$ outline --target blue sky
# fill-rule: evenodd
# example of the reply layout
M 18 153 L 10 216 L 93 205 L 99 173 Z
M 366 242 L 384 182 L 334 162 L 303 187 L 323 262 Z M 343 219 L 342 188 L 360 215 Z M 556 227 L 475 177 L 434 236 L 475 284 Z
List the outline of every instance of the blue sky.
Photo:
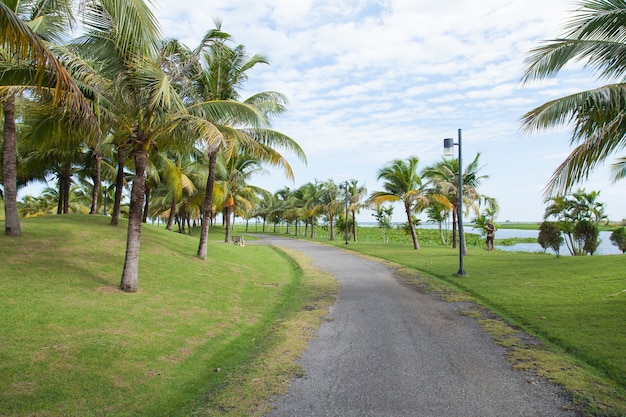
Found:
M 463 162 L 469 162 L 479 152 L 483 175 L 488 175 L 479 192 L 496 198 L 501 206 L 497 221 L 541 221 L 545 208 L 542 191 L 555 168 L 571 150 L 567 128 L 526 137 L 520 133 L 520 118 L 525 112 L 549 100 L 599 85 L 593 74 L 573 65 L 555 79 L 526 85 L 520 84 L 526 52 L 543 40 L 556 38 L 577 4 L 568 0 L 451 0 L 441 1 L 389 0 L 213 0 L 200 6 L 196 0 L 179 0 L 175 2 L 161 1 L 154 9 L 166 36 L 176 38 L 193 48 L 218 17 L 222 22 L 222 29 L 232 35 L 235 43 L 245 45 L 248 52 L 268 55 L 271 65 L 253 69 L 243 97 L 265 89 L 282 92 L 289 98 L 289 113 L 274 122 L 274 127 L 295 139 L 307 153 L 307 166 L 290 157 L 296 176 L 295 184 L 284 179 L 278 170 L 253 182 L 273 192 L 284 186 L 297 187 L 309 181 L 356 179 L 371 192 L 382 188 L 376 179 L 377 171 L 392 159 L 418 155 L 421 169 L 441 159 L 443 137 L 457 137 L 457 129 L 463 129 Z M 610 219 L 626 219 L 626 195 L 623 182 L 612 185 L 607 168 L 599 168 L 588 182 L 580 185 L 589 191 L 601 189 L 600 200 L 605 202 Z M 372 221 L 369 209 L 360 214 L 361 221 Z M 403 212 L 397 207 L 394 220 L 404 221 Z
M 463 160 L 468 163 L 480 152 L 481 173 L 489 176 L 478 191 L 499 200 L 500 212 L 497 221 L 541 221 L 545 209 L 542 191 L 554 170 L 570 151 L 568 128 L 527 136 L 520 132 L 520 117 L 527 111 L 554 98 L 600 85 L 592 73 L 575 66 L 569 67 L 555 79 L 524 85 L 520 82 L 527 52 L 541 41 L 557 37 L 577 4 L 570 0 L 457 0 L 433 1 L 399 0 L 212 0 L 206 3 L 195 0 L 159 1 L 153 6 L 165 37 L 176 38 L 194 48 L 216 19 L 222 20 L 222 29 L 232 35 L 236 44 L 244 44 L 249 53 L 266 55 L 272 65 L 257 66 L 251 73 L 243 97 L 265 90 L 279 91 L 289 97 L 289 113 L 274 121 L 274 127 L 297 141 L 307 154 L 307 166 L 286 152 L 297 177 L 293 184 L 275 170 L 253 182 L 273 192 L 285 186 L 296 187 L 310 181 L 357 179 L 370 192 L 382 189 L 376 178 L 377 171 L 392 159 L 419 156 L 421 169 L 441 159 L 443 137 L 456 137 L 459 127 L 463 132 Z M 581 184 L 587 191 L 601 190 L 600 196 L 612 221 L 626 218 L 626 183 L 611 184 L 609 173 L 608 166 L 598 168 L 587 183 Z M 359 216 L 361 222 L 374 220 L 368 209 Z M 395 210 L 394 221 L 405 221 L 401 208 Z

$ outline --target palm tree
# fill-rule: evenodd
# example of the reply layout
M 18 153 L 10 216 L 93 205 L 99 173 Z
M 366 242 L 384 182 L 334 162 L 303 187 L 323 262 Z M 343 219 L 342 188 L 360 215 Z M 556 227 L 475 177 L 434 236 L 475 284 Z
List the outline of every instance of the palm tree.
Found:
M 305 220 L 305 236 L 308 235 L 308 231 L 309 223 L 311 228 L 310 233 L 311 239 L 315 238 L 316 232 L 317 219 L 319 215 L 323 210 L 321 196 L 323 184 L 316 180 L 313 182 L 308 182 L 297 189 L 295 193 L 300 200 L 304 202 L 302 208 L 303 212 L 302 216 Z
M 458 159 L 445 159 L 426 168 L 423 173 L 424 177 L 429 179 L 430 184 L 434 187 L 429 192 L 445 197 L 439 201 L 452 208 L 452 229 L 453 231 L 452 242 L 453 249 L 457 247 L 457 227 L 458 217 L 466 213 L 459 213 L 458 171 L 459 173 Z M 478 215 L 479 213 L 479 203 L 483 197 L 479 193 L 477 188 L 483 180 L 489 176 L 477 174 L 480 170 L 479 163 L 480 153 L 477 153 L 473 161 L 462 170 L 462 180 L 463 188 L 462 192 L 463 204 L 469 213 L 470 208 Z
M 242 44 L 232 49 L 224 43 L 230 36 L 221 31 L 221 22 L 216 22 L 217 28 L 208 32 L 200 45 L 192 55 L 201 59 L 189 63 L 189 73 L 195 87 L 194 95 L 190 93 L 190 98 L 207 103 L 212 106 L 191 105 L 188 110 L 204 120 L 207 126 L 213 127 L 212 141 L 206 146 L 209 157 L 209 174 L 206 185 L 204 211 L 197 256 L 203 259 L 207 257 L 207 247 L 209 220 L 211 216 L 213 189 L 215 182 L 215 165 L 218 153 L 222 151 L 233 152 L 233 149 L 241 149 L 259 161 L 283 168 L 287 177 L 293 180 L 293 173 L 286 159 L 276 151 L 277 146 L 289 150 L 301 159 L 305 160 L 304 153 L 295 141 L 282 133 L 269 129 L 269 116 L 282 114 L 286 109 L 286 99 L 281 94 L 274 92 L 257 93 L 243 102 L 236 102 L 241 98 L 238 91 L 247 79 L 247 71 L 258 64 L 267 63 L 267 59 L 260 55 L 248 56 Z M 227 104 L 239 112 L 234 118 L 232 114 L 221 115 L 215 113 L 215 105 L 223 106 Z
M 426 208 L 426 212 L 429 221 L 437 223 L 439 232 L 440 238 L 442 245 L 448 245 L 448 227 L 446 222 L 446 234 L 444 237 L 443 228 L 443 224 L 449 219 L 449 215 L 450 209 L 444 205 L 439 203 L 432 203 Z
M 33 0 L 25 1 L 0 2 L 0 28 L 3 44 L 0 50 L 0 63 L 4 66 L 0 84 L 5 87 L 0 95 L 4 117 L 3 146 L 3 177 L 5 208 L 5 235 L 10 236 L 18 236 L 22 233 L 17 210 L 17 152 L 15 102 L 20 93 L 29 90 L 35 93 L 49 90 L 55 105 L 65 108 L 72 119 L 92 128 L 97 124 L 94 115 L 84 96 L 68 72 L 50 49 L 50 43 L 61 41 L 60 35 L 73 21 L 71 1 L 58 1 Z M 34 21 L 39 23 L 31 27 L 27 24 Z M 32 98 L 37 97 L 31 93 Z
M 379 205 L 385 202 L 401 201 L 404 207 L 405 213 L 407 217 L 407 222 L 411 235 L 414 249 L 419 249 L 419 244 L 413 219 L 413 212 L 425 208 L 428 204 L 427 190 L 424 186 L 422 179 L 418 173 L 419 158 L 416 156 L 411 156 L 404 160 L 397 159 L 390 162 L 378 171 L 378 180 L 384 180 L 383 187 L 385 191 L 376 191 L 370 196 L 369 200 L 372 204 Z
M 145 192 L 145 171 L 150 151 L 155 147 L 160 136 L 164 135 L 164 125 L 169 114 L 181 110 L 183 106 L 164 73 L 158 66 L 155 59 L 159 32 L 156 22 L 149 7 L 141 0 L 117 1 L 111 0 L 96 4 L 88 4 L 85 8 L 86 33 L 77 44 L 77 48 L 88 56 L 95 51 L 99 52 L 100 71 L 103 76 L 109 78 L 115 88 L 102 92 L 102 97 L 110 104 L 107 109 L 112 115 L 116 132 L 126 137 L 134 167 L 134 175 L 131 191 L 126 253 L 120 288 L 127 292 L 135 292 L 138 288 L 138 263 L 143 204 Z
M 229 159 L 221 164 L 224 168 L 223 179 L 221 182 L 225 199 L 224 209 L 225 229 L 225 241 L 227 244 L 230 240 L 230 215 L 233 215 L 233 225 L 238 207 L 242 207 L 250 211 L 257 194 L 260 190 L 248 183 L 251 177 L 265 172 L 259 161 L 242 152 L 232 153 Z
M 71 122 L 51 106 L 47 106 L 45 100 L 42 96 L 38 103 L 27 106 L 22 117 L 24 125 L 24 138 L 21 142 L 24 166 L 34 178 L 44 181 L 51 175 L 56 176 L 59 189 L 59 197 L 57 214 L 67 214 L 69 210 L 70 191 L 74 181 L 74 174 L 85 172 L 90 164 L 91 153 L 80 129 L 76 128 Z M 79 175 L 79 179 L 83 179 L 85 175 Z
M 343 209 L 345 200 L 343 198 L 339 199 L 339 188 L 335 182 L 331 179 L 321 184 L 321 187 L 319 197 L 320 205 L 322 208 L 322 213 L 326 216 L 329 228 L 329 240 L 335 240 L 335 218 L 339 212 Z
M 352 238 L 355 243 L 357 240 L 357 234 L 356 215 L 364 205 L 361 201 L 367 193 L 367 187 L 358 185 L 358 180 L 353 179 L 348 182 L 349 202 L 349 210 L 351 214 L 352 220 Z
M 290 208 L 291 198 L 293 192 L 290 188 L 285 186 L 274 193 L 271 206 L 273 209 L 270 213 L 270 217 L 274 225 L 273 231 L 275 234 L 277 225 L 285 218 L 284 213 Z
M 566 27 L 562 36 L 530 51 L 526 61 L 527 67 L 522 80 L 526 83 L 541 79 L 555 77 L 567 63 L 582 61 L 602 79 L 618 81 L 598 88 L 555 99 L 526 113 L 522 119 L 524 131 L 530 133 L 561 125 L 573 123 L 573 130 L 570 144 L 575 147 L 566 159 L 555 170 L 546 188 L 546 197 L 567 193 L 573 185 L 587 179 L 593 169 L 604 162 L 610 155 L 623 149 L 626 144 L 626 124 L 624 116 L 626 109 L 626 85 L 623 81 L 626 71 L 626 62 L 623 58 L 626 45 L 623 35 L 623 29 L 626 24 L 626 2 L 611 0 L 583 0 Z M 624 159 L 614 164 L 613 181 L 623 178 Z

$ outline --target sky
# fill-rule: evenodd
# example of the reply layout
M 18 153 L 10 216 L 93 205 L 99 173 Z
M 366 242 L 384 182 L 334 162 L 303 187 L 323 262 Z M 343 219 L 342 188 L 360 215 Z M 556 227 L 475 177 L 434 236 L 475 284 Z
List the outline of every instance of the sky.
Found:
M 355 179 L 371 193 L 383 189 L 377 178 L 378 170 L 391 160 L 419 156 L 421 169 L 443 159 L 443 138 L 451 137 L 458 141 L 458 129 L 462 129 L 462 159 L 466 165 L 480 152 L 480 173 L 486 176 L 478 192 L 497 199 L 500 209 L 497 221 L 542 221 L 545 208 L 543 190 L 555 169 L 573 149 L 569 142 L 570 130 L 566 127 L 532 135 L 522 134 L 520 119 L 524 113 L 552 99 L 601 85 L 593 73 L 578 64 L 566 68 L 557 78 L 523 85 L 521 81 L 527 52 L 542 41 L 557 38 L 578 4 L 570 0 L 459 0 L 431 1 L 399 0 L 214 0 L 201 4 L 195 0 L 159 1 L 154 9 L 165 36 L 175 38 L 192 48 L 197 46 L 203 34 L 215 27 L 216 18 L 222 21 L 222 29 L 233 36 L 233 44 L 244 44 L 249 54 L 264 54 L 271 63 L 251 69 L 243 98 L 260 91 L 279 91 L 289 99 L 288 113 L 273 121 L 273 127 L 294 139 L 305 151 L 308 163 L 302 164 L 294 155 L 284 152 L 297 177 L 291 183 L 277 169 L 251 182 L 273 192 L 284 187 L 296 188 L 306 183 L 333 179 L 336 183 Z M 626 219 L 626 182 L 611 183 L 608 167 L 599 167 L 581 188 L 600 191 L 600 201 L 605 203 L 610 220 Z M 359 214 L 360 221 L 374 221 L 369 209 Z M 394 210 L 395 221 L 405 221 L 401 207 Z
M 296 188 L 308 182 L 333 180 L 337 183 L 355 179 L 370 192 L 382 190 L 382 183 L 377 180 L 378 170 L 391 160 L 419 156 L 421 169 L 443 159 L 443 138 L 457 138 L 458 129 L 462 129 L 463 162 L 467 164 L 480 152 L 480 173 L 486 176 L 478 191 L 497 200 L 501 209 L 496 221 L 542 221 L 545 208 L 543 190 L 555 169 L 572 150 L 568 127 L 531 135 L 520 132 L 522 114 L 552 99 L 601 85 L 593 73 L 577 65 L 568 66 L 557 78 L 523 85 L 521 81 L 526 53 L 542 41 L 557 38 L 578 4 L 570 0 L 453 0 L 437 1 L 391 0 L 213 0 L 204 2 L 195 0 L 157 1 L 153 6 L 164 37 L 175 38 L 194 49 L 219 18 L 223 30 L 233 36 L 233 44 L 244 44 L 248 53 L 268 56 L 271 65 L 259 65 L 250 71 L 242 98 L 261 91 L 278 91 L 289 98 L 288 113 L 273 121 L 273 127 L 294 139 L 308 155 L 306 165 L 288 152 L 284 152 L 296 175 L 293 183 L 278 170 L 271 170 L 251 182 L 272 192 L 284 187 Z M 626 182 L 611 183 L 608 167 L 620 154 L 601 167 L 580 188 L 597 190 L 611 220 L 626 219 Z M 359 221 L 375 221 L 368 209 L 359 214 Z M 394 212 L 394 221 L 406 221 L 400 206 Z

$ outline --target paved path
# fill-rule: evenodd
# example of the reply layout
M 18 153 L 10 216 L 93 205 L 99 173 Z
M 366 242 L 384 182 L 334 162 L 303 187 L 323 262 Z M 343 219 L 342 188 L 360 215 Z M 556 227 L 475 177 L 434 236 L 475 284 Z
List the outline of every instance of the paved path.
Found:
M 406 287 L 397 281 L 388 267 L 336 248 L 290 238 L 265 237 L 261 242 L 295 249 L 311 257 L 316 266 L 335 275 L 341 286 L 338 299 L 300 361 L 306 373 L 305 377 L 295 380 L 286 395 L 276 401 L 276 409 L 266 417 L 385 417 L 424 416 L 502 417 L 575 416 L 574 411 L 565 411 L 570 405 L 551 386 L 535 381 L 527 375 L 513 370 L 507 361 L 505 349 L 496 346 L 475 321 L 459 314 L 457 304 L 444 302 Z

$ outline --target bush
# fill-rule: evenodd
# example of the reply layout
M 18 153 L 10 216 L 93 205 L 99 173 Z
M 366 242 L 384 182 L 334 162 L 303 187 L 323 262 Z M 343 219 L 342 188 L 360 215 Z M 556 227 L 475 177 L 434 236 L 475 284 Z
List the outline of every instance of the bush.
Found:
M 560 247 L 564 240 L 561 234 L 561 231 L 558 225 L 552 222 L 544 221 L 540 226 L 539 234 L 537 240 L 544 250 L 551 249 L 554 251 L 557 257 L 560 255 Z
M 573 231 L 573 235 L 576 240 L 582 242 L 582 248 L 583 252 L 593 255 L 596 251 L 600 243 L 599 238 L 599 228 L 593 223 L 587 220 L 580 220 L 576 225 Z
M 626 232 L 624 228 L 625 227 L 623 227 L 613 231 L 610 237 L 611 242 L 621 250 L 623 254 L 626 253 Z

